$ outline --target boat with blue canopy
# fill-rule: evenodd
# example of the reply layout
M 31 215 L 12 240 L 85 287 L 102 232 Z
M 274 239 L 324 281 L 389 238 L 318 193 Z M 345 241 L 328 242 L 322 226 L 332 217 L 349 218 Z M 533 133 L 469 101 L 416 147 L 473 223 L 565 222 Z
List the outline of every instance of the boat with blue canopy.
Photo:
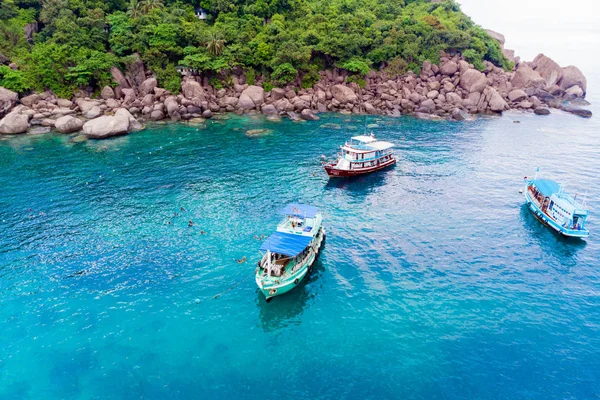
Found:
M 294 203 L 287 206 L 279 212 L 285 216 L 278 225 L 276 231 L 264 241 L 260 248 L 262 257 L 257 266 L 255 279 L 258 286 L 269 302 L 274 297 L 286 293 L 298 285 L 310 271 L 318 255 L 325 237 L 325 230 L 322 225 L 322 215 L 317 207 Z
M 527 180 L 525 193 L 526 203 L 533 214 L 543 223 L 549 226 L 561 234 L 568 237 L 584 238 L 589 236 L 589 232 L 585 227 L 586 222 L 588 215 L 588 211 L 585 207 L 585 201 L 582 203 L 576 199 L 577 195 L 573 197 L 563 191 L 560 185 L 556 181 L 545 179 L 537 179 L 537 175 L 533 180 Z

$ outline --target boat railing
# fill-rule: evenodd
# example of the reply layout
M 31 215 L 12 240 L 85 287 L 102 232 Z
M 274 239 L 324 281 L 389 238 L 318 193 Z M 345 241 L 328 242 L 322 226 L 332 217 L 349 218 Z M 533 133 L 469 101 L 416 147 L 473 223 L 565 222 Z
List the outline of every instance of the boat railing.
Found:
M 383 153 L 378 156 L 374 157 L 364 158 L 360 159 L 356 159 L 347 157 L 344 157 L 349 161 L 355 163 L 372 161 L 377 160 L 386 156 L 393 154 L 394 153 L 390 151 L 390 152 Z

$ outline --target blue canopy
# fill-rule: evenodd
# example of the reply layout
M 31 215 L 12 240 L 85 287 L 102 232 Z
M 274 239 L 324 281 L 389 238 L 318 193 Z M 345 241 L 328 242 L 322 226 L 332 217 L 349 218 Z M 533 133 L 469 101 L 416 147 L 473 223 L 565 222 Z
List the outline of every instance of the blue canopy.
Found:
M 281 254 L 290 257 L 294 257 L 299 254 L 308 246 L 312 239 L 310 236 L 304 236 L 280 232 L 275 232 L 265 240 L 260 248 L 261 251 L 270 251 L 274 253 Z
M 535 186 L 544 196 L 548 197 L 555 193 L 557 193 L 560 191 L 560 187 L 557 182 L 550 180 L 539 179 L 531 181 Z
M 296 203 L 290 203 L 285 208 L 280 211 L 280 214 L 303 217 L 304 218 L 314 218 L 318 212 L 318 208 L 313 206 Z

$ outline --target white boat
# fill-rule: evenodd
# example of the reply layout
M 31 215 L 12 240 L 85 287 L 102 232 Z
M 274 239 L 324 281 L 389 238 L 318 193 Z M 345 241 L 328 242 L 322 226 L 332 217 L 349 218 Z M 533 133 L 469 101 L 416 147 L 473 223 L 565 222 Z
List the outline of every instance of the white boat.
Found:
M 268 301 L 272 298 L 288 292 L 298 285 L 311 269 L 318 255 L 325 237 L 325 230 L 322 226 L 322 216 L 317 207 L 301 204 L 290 204 L 280 212 L 286 216 L 279 224 L 276 232 L 267 238 L 260 248 L 262 256 L 256 269 L 255 282 Z

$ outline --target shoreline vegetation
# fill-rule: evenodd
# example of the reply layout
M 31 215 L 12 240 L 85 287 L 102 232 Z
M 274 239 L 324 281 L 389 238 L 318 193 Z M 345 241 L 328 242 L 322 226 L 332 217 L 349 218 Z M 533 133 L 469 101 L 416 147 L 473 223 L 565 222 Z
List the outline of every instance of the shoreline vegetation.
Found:
M 0 9 L 0 134 L 43 133 L 53 130 L 63 133 L 81 132 L 89 138 L 106 138 L 142 129 L 144 121 L 200 121 L 221 112 L 261 113 L 272 119 L 316 120 L 321 112 L 398 116 L 410 114 L 419 118 L 465 120 L 479 114 L 499 114 L 512 108 L 546 116 L 554 108 L 591 118 L 591 112 L 584 108 L 587 83 L 584 74 L 575 66 L 562 67 L 542 53 L 531 62 L 523 62 L 505 47 L 503 35 L 476 26 L 454 1 L 420 0 L 381 1 L 335 0 L 254 1 L 234 0 L 213 1 L 123 0 L 99 1 L 39 0 L 12 0 L 1 3 Z

